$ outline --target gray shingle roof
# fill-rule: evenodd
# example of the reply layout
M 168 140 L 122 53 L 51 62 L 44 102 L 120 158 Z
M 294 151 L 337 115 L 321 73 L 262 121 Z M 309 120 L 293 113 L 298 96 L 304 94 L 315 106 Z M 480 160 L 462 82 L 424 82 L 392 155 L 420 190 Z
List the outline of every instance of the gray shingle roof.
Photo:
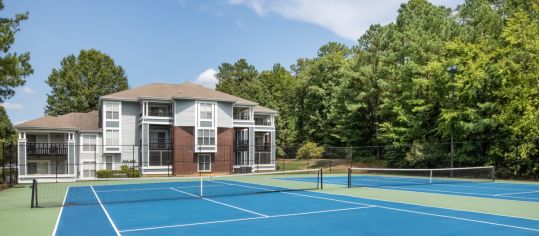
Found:
M 94 131 L 99 129 L 98 125 L 99 119 L 98 120 L 99 113 L 96 111 L 85 113 L 69 113 L 64 115 L 58 116 L 46 116 L 36 119 L 28 121 L 15 125 L 15 129 L 54 129 L 75 130 L 90 131 Z

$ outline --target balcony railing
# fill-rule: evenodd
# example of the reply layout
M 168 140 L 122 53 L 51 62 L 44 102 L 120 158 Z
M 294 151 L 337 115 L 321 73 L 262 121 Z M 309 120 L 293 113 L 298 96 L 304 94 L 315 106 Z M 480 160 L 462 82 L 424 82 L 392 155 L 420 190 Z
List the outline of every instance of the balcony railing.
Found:
M 273 125 L 271 123 L 271 121 L 268 121 L 264 119 L 256 119 L 255 117 L 255 125 L 264 126 L 269 126 Z
M 148 111 L 148 116 L 164 117 L 172 117 L 173 115 L 173 113 L 169 112 L 156 112 Z
M 30 155 L 67 155 L 67 151 L 68 147 L 66 143 L 28 143 L 27 146 L 27 154 Z
M 173 148 L 173 139 L 150 139 L 149 142 L 149 149 L 152 150 L 172 150 Z
M 255 144 L 255 151 L 258 152 L 267 152 L 271 151 L 271 144 L 269 143 L 259 143 Z
M 250 116 L 245 114 L 241 114 L 239 115 L 235 115 L 233 116 L 234 120 L 250 120 Z
M 263 152 L 261 153 L 256 153 L 255 156 L 255 164 L 273 164 L 272 160 L 271 159 L 271 154 L 267 152 Z
M 249 141 L 247 140 L 234 140 L 234 150 L 237 151 L 244 151 L 248 150 L 249 146 Z

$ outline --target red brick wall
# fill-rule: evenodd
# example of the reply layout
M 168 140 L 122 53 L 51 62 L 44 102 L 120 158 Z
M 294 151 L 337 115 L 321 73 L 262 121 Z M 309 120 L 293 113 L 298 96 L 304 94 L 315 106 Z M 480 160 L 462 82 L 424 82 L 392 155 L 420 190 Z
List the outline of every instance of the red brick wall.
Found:
M 218 146 L 215 154 L 212 159 L 212 173 L 225 173 L 227 174 L 232 172 L 232 168 L 233 152 L 232 148 L 234 131 L 233 128 L 218 128 L 217 141 Z
M 174 162 L 173 167 L 173 175 L 194 175 L 198 174 L 197 160 L 197 156 L 194 152 L 194 127 L 174 127 L 173 133 L 174 141 L 174 145 L 173 158 Z M 212 154 L 211 174 L 226 174 L 231 173 L 233 156 L 232 148 L 233 140 L 233 128 L 218 128 L 217 139 L 218 148 L 216 153 Z
M 197 161 L 195 157 L 193 149 L 194 145 L 194 127 L 174 127 L 173 132 L 174 145 L 173 156 L 174 163 L 173 166 L 173 175 L 191 175 L 197 173 Z

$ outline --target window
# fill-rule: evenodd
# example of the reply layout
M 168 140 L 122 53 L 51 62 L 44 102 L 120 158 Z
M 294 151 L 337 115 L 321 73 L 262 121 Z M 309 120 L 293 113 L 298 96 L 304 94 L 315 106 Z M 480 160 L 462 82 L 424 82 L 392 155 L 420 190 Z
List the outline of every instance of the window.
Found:
M 211 170 L 211 154 L 198 154 L 198 171 L 201 172 L 210 172 Z
M 197 144 L 200 145 L 215 145 L 215 130 L 213 129 L 198 129 L 197 132 Z
M 106 155 L 105 158 L 105 166 L 106 170 L 113 170 L 113 166 L 114 160 L 112 155 Z
M 83 152 L 92 152 L 96 151 L 96 135 L 84 135 L 83 134 L 82 139 Z
M 108 146 L 118 146 L 119 144 L 119 130 L 106 130 L 106 140 L 105 144 Z
M 213 118 L 213 105 L 210 103 L 199 103 L 199 116 L 200 120 L 212 120 Z
M 105 105 L 106 115 L 106 119 L 109 120 L 119 120 L 119 103 L 106 103 Z
M 121 102 L 110 102 L 108 101 L 104 103 L 105 114 L 104 117 L 104 136 L 103 136 L 106 146 L 104 152 L 116 152 L 120 151 L 119 146 L 121 142 L 120 139 L 121 135 L 120 132 Z
M 28 175 L 50 174 L 50 162 L 46 160 L 34 160 L 30 161 L 29 159 L 27 166 L 28 169 L 27 172 Z
M 83 164 L 83 177 L 86 178 L 91 178 L 96 177 L 96 176 L 95 162 L 91 161 L 93 162 L 88 161 L 84 161 Z

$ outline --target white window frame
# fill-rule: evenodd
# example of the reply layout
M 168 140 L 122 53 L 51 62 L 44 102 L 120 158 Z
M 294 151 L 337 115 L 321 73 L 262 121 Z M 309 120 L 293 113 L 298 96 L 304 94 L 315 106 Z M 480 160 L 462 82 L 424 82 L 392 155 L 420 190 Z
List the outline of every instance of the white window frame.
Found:
M 194 134 L 195 142 L 195 152 L 216 152 L 218 143 L 217 120 L 217 108 L 218 104 L 216 102 L 204 101 L 197 101 L 195 110 L 196 114 L 196 121 Z M 202 145 L 197 142 L 199 137 L 198 132 L 200 130 L 213 130 L 214 134 L 214 145 Z M 211 105 L 212 118 L 210 119 L 205 118 L 201 118 L 201 105 Z M 200 124 L 201 121 L 211 121 L 211 127 L 201 127 Z
M 105 148 L 104 148 L 103 152 L 106 153 L 121 153 L 122 137 L 122 131 L 121 133 L 122 124 L 121 120 L 122 114 L 122 103 L 120 102 L 106 101 L 103 104 L 104 111 L 103 114 L 103 143 Z M 108 131 L 111 130 L 118 131 L 118 145 L 107 145 L 107 131 Z M 118 118 L 114 120 L 114 117 L 110 119 L 107 118 L 107 110 L 109 105 L 117 105 L 118 109 Z M 118 127 L 107 127 L 107 121 L 117 121 L 118 123 Z
M 82 135 L 81 136 L 81 147 L 82 145 L 81 153 L 92 153 L 97 152 L 97 135 L 93 134 L 84 134 Z M 90 150 L 92 145 L 93 144 L 86 144 L 85 142 L 85 138 L 93 137 L 95 141 L 93 145 L 93 150 L 86 151 L 85 148 L 86 147 L 90 147 Z
M 197 154 L 197 168 L 198 172 L 211 172 L 212 166 L 211 162 L 212 156 L 212 155 L 208 153 L 205 153 L 201 154 Z M 208 169 L 201 170 L 200 167 L 202 163 L 207 163 L 209 167 Z M 201 158 L 209 158 L 209 160 L 207 161 L 201 162 Z
M 37 164 L 35 165 L 40 165 L 40 163 L 46 163 L 47 165 L 47 174 L 39 174 L 41 173 L 31 174 L 27 173 L 27 175 L 32 175 L 30 176 L 37 175 L 50 175 L 52 174 L 51 163 L 50 165 L 51 161 L 49 160 L 27 160 L 27 162 L 26 164 L 28 169 L 28 164 L 33 163 Z M 36 171 L 38 170 L 38 166 L 36 166 Z
M 82 161 L 82 165 L 81 172 L 82 178 L 86 179 L 90 179 L 97 178 L 97 169 L 96 162 L 92 160 L 93 161 Z M 94 173 L 94 176 L 86 176 L 84 175 L 85 171 L 91 170 L 93 169 Z M 90 166 L 91 164 L 92 168 L 86 168 L 86 167 Z

